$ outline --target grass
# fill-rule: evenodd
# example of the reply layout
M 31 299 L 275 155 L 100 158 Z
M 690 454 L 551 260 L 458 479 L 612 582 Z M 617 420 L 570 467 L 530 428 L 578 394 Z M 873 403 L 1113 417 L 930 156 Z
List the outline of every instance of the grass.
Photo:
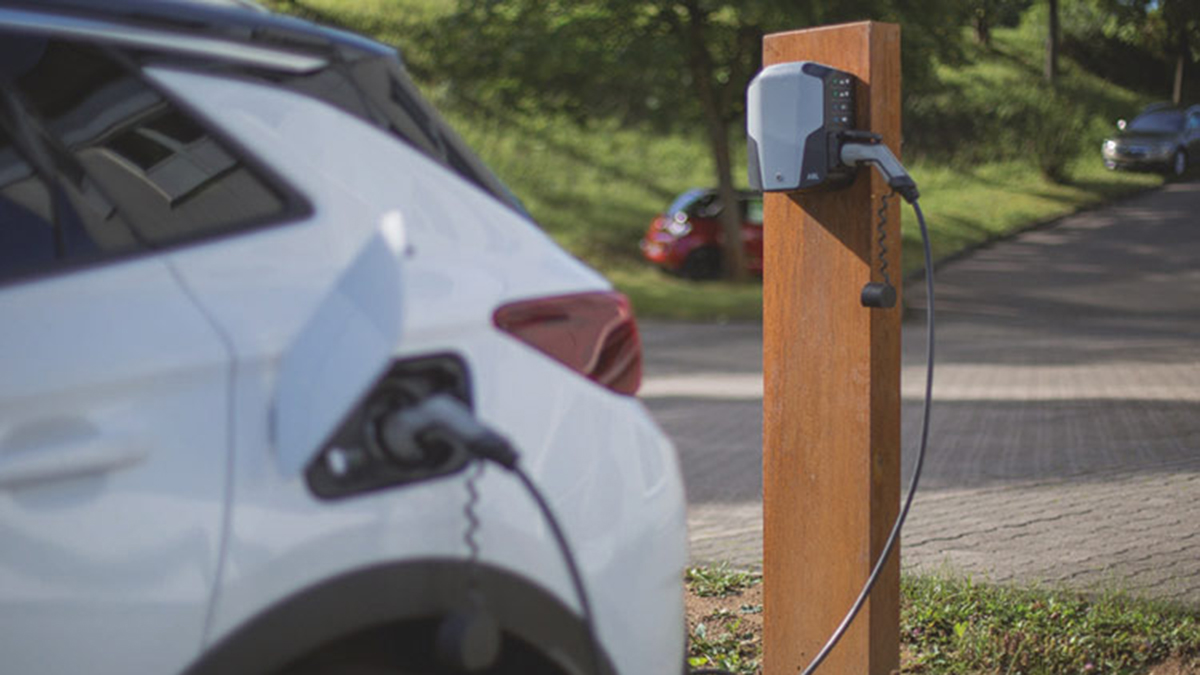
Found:
M 1009 672 L 1033 675 L 1067 673 L 1133 675 L 1172 657 L 1195 664 L 1200 655 L 1200 614 L 1174 606 L 1112 593 L 1093 598 L 1063 591 L 993 586 L 945 576 L 909 577 L 903 582 L 902 637 L 913 657 L 908 670 L 933 674 Z
M 734 569 L 723 563 L 715 566 L 703 566 L 689 568 L 685 574 L 685 582 L 692 593 L 700 597 L 723 597 L 738 594 L 742 591 L 760 582 L 762 576 L 748 571 Z
M 690 567 L 685 574 L 689 605 L 689 617 L 695 616 L 695 621 L 689 621 L 689 644 L 688 661 L 691 668 L 717 668 L 742 675 L 751 675 L 758 672 L 761 653 L 762 604 L 746 603 L 744 597 L 761 582 L 761 575 L 721 564 L 714 566 Z M 701 609 L 694 606 L 700 603 L 706 606 Z
M 1066 590 L 990 585 L 947 575 L 921 575 L 902 578 L 901 633 L 904 672 L 938 675 L 981 675 L 995 673 L 1020 673 L 1024 675 L 1083 673 L 1094 675 L 1138 675 L 1170 660 L 1177 665 L 1176 673 L 1200 673 L 1200 611 L 1115 593 L 1090 596 Z M 702 615 L 690 624 L 689 662 L 694 667 L 717 667 L 740 673 L 756 673 L 761 651 L 761 622 L 749 622 L 748 615 L 762 610 L 760 606 L 745 605 L 741 596 L 761 580 L 759 576 L 723 566 L 689 569 L 687 579 L 689 613 L 703 603 Z
M 733 619 L 710 634 L 708 624 L 700 623 L 689 633 L 689 650 L 688 665 L 693 669 L 708 668 L 717 668 L 741 675 L 752 675 L 758 672 L 761 647 L 753 632 L 744 630 L 739 619 Z
M 468 104 L 449 95 L 445 84 L 426 72 L 424 55 L 405 49 L 415 29 L 453 6 L 438 0 L 275 0 L 275 8 L 374 35 L 380 40 L 399 46 L 425 93 L 524 203 L 539 222 L 566 249 L 607 275 L 632 301 L 639 316 L 699 320 L 754 320 L 762 317 L 760 283 L 690 282 L 660 273 L 643 263 L 636 244 L 654 215 L 686 188 L 715 184 L 712 161 L 702 135 L 668 134 L 598 119 L 584 123 L 548 114 L 533 116 Z M 933 152 L 921 154 L 922 135 L 914 130 L 909 165 L 920 186 L 937 259 L 1021 229 L 1161 183 L 1155 175 L 1109 173 L 1099 165 L 1098 144 L 1116 117 L 1129 115 L 1145 98 L 1109 83 L 1064 58 L 1060 90 L 1085 113 L 1079 133 L 1082 155 L 1068 167 L 1069 180 L 1061 185 L 1043 178 L 1032 156 L 985 134 L 955 140 L 954 156 Z M 980 120 L 1002 112 L 1010 93 L 1020 92 L 1038 77 L 1042 49 L 1036 21 L 1022 28 L 996 30 L 992 47 L 969 46 L 965 63 L 938 67 L 941 89 L 912 99 L 913 119 L 941 135 L 943 116 L 959 114 Z M 919 236 L 911 211 L 904 214 L 903 266 L 908 272 L 921 267 Z

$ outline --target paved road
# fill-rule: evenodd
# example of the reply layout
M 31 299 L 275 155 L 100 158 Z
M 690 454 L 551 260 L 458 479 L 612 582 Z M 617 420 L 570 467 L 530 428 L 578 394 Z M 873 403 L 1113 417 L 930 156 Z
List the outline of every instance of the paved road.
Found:
M 1200 605 L 1200 182 L 1181 183 L 999 243 L 938 271 L 938 354 L 932 439 L 921 489 L 902 542 L 904 565 L 909 568 L 947 568 L 996 581 L 1031 581 L 1082 588 L 1113 587 Z M 642 397 L 678 446 L 688 489 L 693 560 L 756 566 L 761 560 L 761 328 L 758 324 L 696 325 L 643 322 L 648 376 Z M 912 297 L 914 309 L 904 328 L 903 395 L 906 468 L 918 423 L 923 351 L 923 299 Z

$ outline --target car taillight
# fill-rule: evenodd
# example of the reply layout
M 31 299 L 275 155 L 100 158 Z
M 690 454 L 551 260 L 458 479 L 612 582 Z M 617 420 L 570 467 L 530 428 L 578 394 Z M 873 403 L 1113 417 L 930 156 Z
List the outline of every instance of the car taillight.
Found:
M 641 383 L 641 343 L 635 320 L 627 298 L 617 292 L 594 292 L 519 301 L 505 305 L 496 310 L 493 319 L 497 327 L 592 380 L 620 394 L 634 395 Z

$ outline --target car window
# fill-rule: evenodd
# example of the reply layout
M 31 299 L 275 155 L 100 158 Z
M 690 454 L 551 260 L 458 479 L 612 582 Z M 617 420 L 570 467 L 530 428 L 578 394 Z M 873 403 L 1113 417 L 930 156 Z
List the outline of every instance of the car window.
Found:
M 687 207 L 686 212 L 690 217 L 709 219 L 716 218 L 724 210 L 717 194 L 713 193 L 706 193 L 701 195 Z
M 0 92 L 4 108 L 0 123 L 4 128 L 3 149 L 0 153 L 0 183 L 6 196 L 3 240 L 5 261 L 0 276 L 1 281 L 53 271 L 60 268 L 88 263 L 109 254 L 129 251 L 138 248 L 132 231 L 113 205 L 85 174 L 65 168 L 56 161 L 38 124 L 24 112 L 9 88 Z M 31 214 L 42 221 L 46 227 L 32 228 Z
M 53 214 L 51 190 L 45 181 L 19 153 L 9 133 L 0 126 L 0 281 L 26 275 L 56 264 L 61 246 L 56 245 L 57 234 Z
M 532 219 L 525 207 L 507 185 L 482 161 L 423 97 L 395 58 L 378 58 L 365 61 L 364 64 L 380 64 L 385 75 L 377 86 L 364 88 L 370 99 L 378 104 L 387 120 L 387 126 L 401 138 L 407 140 L 457 174 L 523 215 Z
M 1191 113 L 1188 118 L 1187 123 L 1187 129 L 1191 130 L 1195 129 L 1200 128 L 1200 113 Z
M 1134 119 L 1128 126 L 1129 130 L 1134 131 L 1167 133 L 1181 131 L 1184 127 L 1184 119 L 1182 113 L 1175 111 L 1161 111 L 1142 115 Z
M 754 224 L 763 224 L 763 201 L 759 198 L 751 198 L 743 201 L 744 217 L 745 221 Z
M 23 106 L 33 115 L 58 155 L 85 228 L 98 252 L 111 254 L 162 246 L 284 219 L 293 213 L 282 191 L 249 166 L 230 146 L 213 135 L 192 115 L 175 105 L 107 52 L 93 46 L 68 41 L 27 37 L 23 40 L 41 39 L 43 44 L 12 78 Z M 114 211 L 120 209 L 119 224 L 114 224 Z
M 674 201 L 669 205 L 666 211 L 667 215 L 672 215 L 678 212 L 686 210 L 698 197 L 703 195 L 705 191 L 698 189 L 693 189 L 685 192 L 676 197 Z
M 360 59 L 337 69 L 327 68 L 316 72 L 269 80 L 274 84 L 283 86 L 292 91 L 319 99 L 380 128 L 449 169 L 523 215 L 529 217 L 527 210 L 517 197 L 469 148 L 430 104 L 420 94 L 397 58 L 379 56 Z

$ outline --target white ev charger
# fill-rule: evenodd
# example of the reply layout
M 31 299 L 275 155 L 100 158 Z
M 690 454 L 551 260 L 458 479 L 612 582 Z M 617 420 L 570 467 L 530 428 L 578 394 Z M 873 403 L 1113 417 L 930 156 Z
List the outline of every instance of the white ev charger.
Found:
M 0 17 L 0 670 L 12 675 L 304 673 L 669 673 L 683 670 L 684 634 L 681 576 L 686 560 L 685 505 L 675 451 L 635 397 L 642 353 L 629 306 L 604 279 L 553 244 L 508 192 L 417 94 L 394 51 L 364 39 L 256 10 L 232 0 L 160 4 L 136 0 L 3 0 Z M 506 455 L 489 454 L 477 439 L 501 439 L 520 456 Z

